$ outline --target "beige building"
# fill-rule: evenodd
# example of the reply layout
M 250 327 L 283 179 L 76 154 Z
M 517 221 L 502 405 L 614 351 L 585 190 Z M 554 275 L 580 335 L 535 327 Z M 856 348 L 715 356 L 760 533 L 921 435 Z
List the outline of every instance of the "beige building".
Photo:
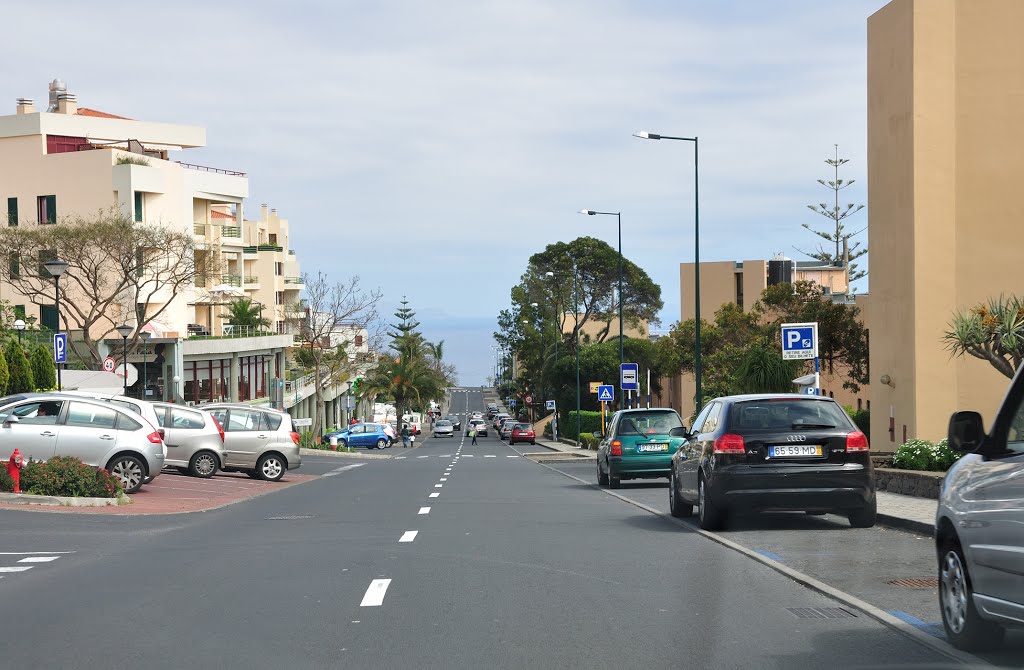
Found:
M 951 359 L 941 340 L 954 312 L 1003 293 L 1021 293 L 1024 276 L 1018 232 L 1024 217 L 1024 202 L 1015 194 L 1024 171 L 1024 100 L 1020 83 L 1024 78 L 1024 53 L 1019 31 L 1024 22 L 1024 2 L 1017 0 L 894 0 L 868 19 L 868 119 L 871 313 L 872 442 L 900 443 L 905 437 L 937 439 L 945 435 L 949 414 L 958 409 L 976 409 L 990 422 L 1009 381 L 986 362 L 971 357 Z
M 701 314 L 703 322 L 713 322 L 715 313 L 724 305 L 732 303 L 749 312 L 768 286 L 783 282 L 810 281 L 818 284 L 833 301 L 854 304 L 861 309 L 861 317 L 867 327 L 867 295 L 850 295 L 846 269 L 840 266 L 825 265 L 817 261 L 794 261 L 780 256 L 770 261 L 760 260 L 701 262 Z M 661 380 L 662 393 L 655 396 L 655 403 L 676 408 L 685 419 L 694 413 L 695 381 L 693 375 L 683 374 Z M 843 375 L 822 370 L 821 385 L 823 393 L 854 409 L 870 409 L 869 390 L 865 387 L 855 394 L 843 388 Z M 694 263 L 681 263 L 679 268 L 681 308 L 680 322 L 695 318 Z M 808 363 L 808 373 L 814 369 Z

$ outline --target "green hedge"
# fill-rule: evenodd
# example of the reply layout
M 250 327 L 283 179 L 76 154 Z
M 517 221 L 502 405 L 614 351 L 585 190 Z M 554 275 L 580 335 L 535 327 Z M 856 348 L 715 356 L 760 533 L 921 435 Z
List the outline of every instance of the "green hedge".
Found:
M 23 493 L 54 496 L 116 498 L 122 491 L 119 480 L 103 469 L 89 466 L 72 457 L 59 456 L 46 461 L 29 461 L 22 470 L 20 486 Z M 13 482 L 6 475 L 0 478 L 0 491 L 13 492 Z
M 580 412 L 580 434 L 599 432 L 601 428 L 601 412 L 584 410 Z M 568 439 L 577 440 L 576 429 L 577 425 L 576 410 L 569 410 L 559 422 L 560 436 Z
M 922 439 L 909 440 L 898 448 L 892 459 L 892 464 L 894 468 L 909 470 L 934 471 L 945 471 L 962 456 L 949 447 L 945 438 L 936 443 Z

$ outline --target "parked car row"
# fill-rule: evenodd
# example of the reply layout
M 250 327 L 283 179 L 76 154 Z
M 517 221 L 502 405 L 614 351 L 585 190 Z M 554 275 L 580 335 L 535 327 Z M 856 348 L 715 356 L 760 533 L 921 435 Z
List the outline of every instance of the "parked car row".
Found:
M 111 395 L 68 391 L 18 394 L 0 398 L 0 453 L 11 453 L 16 446 L 26 458 L 42 461 L 58 456 L 72 456 L 89 465 L 106 469 L 118 478 L 125 493 L 134 493 L 157 476 L 165 465 L 200 478 L 212 477 L 218 470 L 246 472 L 250 477 L 274 481 L 281 479 L 286 471 L 301 466 L 298 434 L 293 431 L 290 415 L 273 409 L 231 404 L 217 404 L 197 408 Z

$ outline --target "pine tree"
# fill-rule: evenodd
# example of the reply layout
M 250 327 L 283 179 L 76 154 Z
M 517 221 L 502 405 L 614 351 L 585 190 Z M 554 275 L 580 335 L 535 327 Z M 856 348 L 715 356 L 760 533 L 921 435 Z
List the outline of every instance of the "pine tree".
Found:
M 6 395 L 8 392 L 10 376 L 8 365 L 2 348 L 0 348 L 0 394 Z
M 21 345 L 15 341 L 9 341 L 4 348 L 9 370 L 8 393 L 22 393 L 35 391 L 35 385 L 30 365 Z
M 867 253 L 867 248 L 860 248 L 860 242 L 850 243 L 850 238 L 860 233 L 864 229 L 850 233 L 846 232 L 846 219 L 864 208 L 863 204 L 848 203 L 844 207 L 839 205 L 839 192 L 851 186 L 856 180 L 843 180 L 838 177 L 838 169 L 850 160 L 838 157 L 838 144 L 836 150 L 835 159 L 826 159 L 825 163 L 834 168 L 834 180 L 817 179 L 818 183 L 834 192 L 834 204 L 820 203 L 816 205 L 806 205 L 809 209 L 831 221 L 833 227 L 829 230 L 816 230 L 806 223 L 801 226 L 834 245 L 834 252 L 819 244 L 816 252 L 801 252 L 824 263 L 831 264 L 841 264 L 844 260 L 843 244 L 846 243 L 850 263 L 849 268 L 849 277 L 850 283 L 867 275 L 867 271 L 856 271 L 857 266 L 853 261 Z
M 50 350 L 42 345 L 37 345 L 32 351 L 30 358 L 30 364 L 36 388 L 41 391 L 45 391 L 55 388 L 56 384 L 55 365 Z

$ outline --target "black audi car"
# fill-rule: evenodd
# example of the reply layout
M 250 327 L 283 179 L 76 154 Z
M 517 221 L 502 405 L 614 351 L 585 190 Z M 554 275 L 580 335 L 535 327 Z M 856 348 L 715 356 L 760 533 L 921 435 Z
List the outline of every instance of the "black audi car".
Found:
M 675 454 L 671 464 L 669 493 L 672 515 L 679 517 L 692 516 L 696 506 L 701 528 L 711 530 L 723 527 L 731 511 L 800 510 L 814 514 L 831 512 L 847 516 L 852 527 L 873 527 L 876 517 L 875 483 L 867 438 L 832 398 L 789 394 L 722 396 L 709 402 L 685 432 L 686 441 Z

